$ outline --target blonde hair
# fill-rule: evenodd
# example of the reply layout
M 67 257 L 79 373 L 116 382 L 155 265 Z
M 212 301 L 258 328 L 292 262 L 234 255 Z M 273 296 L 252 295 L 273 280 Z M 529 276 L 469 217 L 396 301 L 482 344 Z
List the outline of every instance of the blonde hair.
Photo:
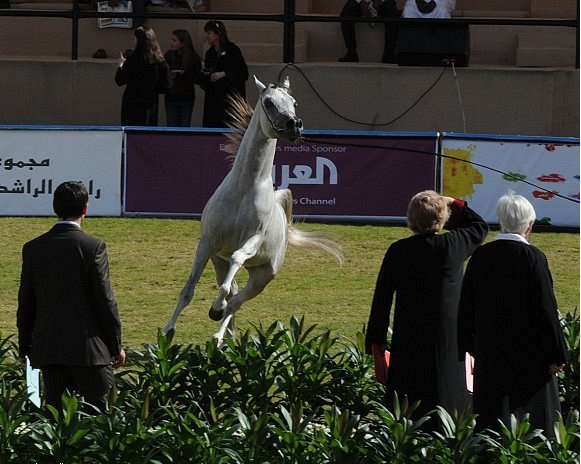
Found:
M 500 226 L 501 233 L 512 233 L 521 234 L 525 232 L 528 228 L 536 220 L 536 215 L 533 205 L 524 197 L 517 194 L 510 189 L 506 194 L 499 198 L 496 208 Z
M 415 234 L 432 234 L 441 231 L 448 218 L 448 210 L 446 202 L 443 197 L 433 190 L 427 190 L 418 193 L 413 196 L 409 203 L 407 211 L 407 225 Z

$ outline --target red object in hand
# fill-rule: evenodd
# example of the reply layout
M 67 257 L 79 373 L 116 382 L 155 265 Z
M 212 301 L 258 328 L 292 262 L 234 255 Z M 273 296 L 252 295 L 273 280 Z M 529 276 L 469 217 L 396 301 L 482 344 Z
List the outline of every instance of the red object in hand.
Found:
M 390 361 L 390 352 L 385 350 L 381 345 L 376 344 L 372 344 L 372 351 L 374 362 L 375 376 L 376 380 L 385 385 L 387 381 L 388 370 Z

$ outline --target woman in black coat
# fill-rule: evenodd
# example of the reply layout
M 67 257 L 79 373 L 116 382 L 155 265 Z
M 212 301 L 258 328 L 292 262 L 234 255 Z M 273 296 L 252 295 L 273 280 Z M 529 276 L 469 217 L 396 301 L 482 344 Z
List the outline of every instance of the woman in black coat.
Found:
M 126 85 L 122 99 L 121 124 L 125 126 L 157 126 L 158 118 L 158 94 L 167 92 L 171 85 L 171 76 L 169 67 L 165 59 L 153 30 L 146 25 L 135 29 L 134 34 L 136 39 L 135 50 L 127 57 L 121 55 L 118 68 L 115 77 L 115 82 L 120 86 Z
M 501 232 L 493 240 L 476 251 L 468 264 L 462 290 L 459 309 L 458 328 L 460 350 L 474 353 L 475 362 L 473 407 L 478 416 L 476 420 L 479 429 L 499 429 L 499 418 L 510 428 L 510 415 L 521 416 L 528 413 L 532 427 L 544 430 L 546 436 L 552 437 L 560 406 L 557 380 L 555 374 L 562 370 L 569 357 L 559 320 L 551 275 L 545 255 L 537 248 L 529 244 L 527 240 L 536 216 L 533 207 L 526 198 L 510 192 L 498 200 L 497 211 Z
M 165 104 L 167 125 L 171 127 L 190 127 L 195 100 L 195 84 L 200 80 L 201 66 L 201 59 L 193 46 L 191 36 L 186 30 L 180 29 L 172 31 L 170 45 L 170 50 L 166 51 L 165 58 L 170 68 L 172 77 L 172 88 L 166 93 L 165 100 Z
M 207 35 L 207 41 L 210 46 L 205 55 L 203 78 L 201 86 L 205 93 L 203 120 L 203 127 L 226 127 L 228 119 L 227 110 L 229 106 L 228 101 L 228 96 L 239 94 L 244 100 L 246 96 L 245 84 L 248 79 L 248 68 L 241 51 L 238 46 L 229 40 L 225 26 L 221 21 L 210 21 L 203 27 Z
M 408 226 L 415 235 L 390 244 L 386 253 L 378 276 L 366 334 L 366 350 L 371 354 L 373 344 L 384 346 L 390 322 L 392 302 L 395 296 L 394 318 L 390 362 L 387 379 L 388 407 L 392 406 L 395 392 L 401 400 L 406 396 L 410 402 L 421 400 L 416 417 L 426 414 L 439 404 L 452 414 L 456 411 L 463 413 L 470 405 L 470 396 L 467 389 L 464 360 L 460 361 L 465 353 L 459 353 L 457 345 L 457 312 L 462 280 L 464 262 L 484 240 L 488 231 L 487 223 L 463 201 L 441 196 L 432 190 L 417 193 L 410 201 L 407 214 Z M 427 431 L 436 424 L 433 419 L 424 426 Z M 439 233 L 445 226 L 447 233 Z

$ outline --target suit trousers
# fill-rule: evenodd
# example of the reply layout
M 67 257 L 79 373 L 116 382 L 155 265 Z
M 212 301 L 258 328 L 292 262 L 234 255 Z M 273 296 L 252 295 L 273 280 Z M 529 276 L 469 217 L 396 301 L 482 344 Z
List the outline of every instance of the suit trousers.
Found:
M 341 22 L 341 28 L 346 47 L 347 49 L 355 51 L 357 45 L 356 41 L 355 22 L 343 21 L 345 22 Z M 361 6 L 357 1 L 353 0 L 347 0 L 342 9 L 340 16 L 347 17 L 354 17 L 362 15 L 362 10 Z
M 113 369 L 111 365 L 108 365 L 86 366 L 48 365 L 41 367 L 46 405 L 47 404 L 52 406 L 59 410 L 61 409 L 61 399 L 63 394 L 67 389 L 70 393 L 74 392 L 85 398 L 84 400 L 94 406 L 101 412 L 107 412 L 107 397 L 113 385 L 114 379 Z M 90 407 L 86 412 L 94 412 Z
M 384 48 L 382 62 L 396 62 L 394 54 L 394 50 L 398 29 L 397 23 L 384 23 Z M 355 53 L 357 48 L 356 33 L 356 22 L 344 21 L 340 24 L 346 48 L 351 52 Z M 401 17 L 401 11 L 398 9 L 394 0 L 385 0 L 381 2 L 378 11 L 378 16 L 396 18 Z M 346 17 L 354 17 L 362 15 L 362 5 L 355 0 L 347 0 L 339 16 Z

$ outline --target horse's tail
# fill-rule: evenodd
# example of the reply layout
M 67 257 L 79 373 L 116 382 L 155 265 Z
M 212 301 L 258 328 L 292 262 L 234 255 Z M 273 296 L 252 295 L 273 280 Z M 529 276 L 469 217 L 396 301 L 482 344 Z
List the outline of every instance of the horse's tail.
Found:
M 305 231 L 301 230 L 291 223 L 288 228 L 288 243 L 293 246 L 318 248 L 327 252 L 336 258 L 342 266 L 343 263 L 343 255 L 340 246 L 333 241 L 325 237 L 321 232 L 309 231 Z

